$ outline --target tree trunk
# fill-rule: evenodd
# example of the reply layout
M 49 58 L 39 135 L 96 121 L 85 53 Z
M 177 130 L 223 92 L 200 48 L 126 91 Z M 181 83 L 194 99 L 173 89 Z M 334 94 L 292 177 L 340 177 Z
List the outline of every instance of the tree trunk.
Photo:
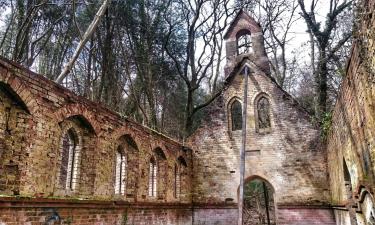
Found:
M 185 128 L 184 135 L 187 136 L 191 132 L 193 125 L 193 114 L 192 116 L 193 110 L 193 91 L 189 89 L 187 95 L 186 111 Z
M 57 83 L 61 83 L 63 80 L 68 74 L 74 65 L 75 61 L 77 60 L 80 53 L 84 47 L 86 43 L 91 37 L 99 23 L 101 19 L 104 15 L 107 10 L 108 6 L 109 5 L 111 0 L 104 0 L 103 3 L 99 9 L 92 22 L 88 28 L 87 29 L 82 39 L 78 45 L 71 59 L 64 68 L 60 75 L 58 77 L 55 81 Z
M 326 58 L 326 52 L 325 47 L 324 47 L 320 49 L 319 54 L 319 59 L 318 68 L 317 68 L 315 77 L 316 79 L 316 92 L 318 96 L 317 98 L 316 107 L 316 115 L 320 120 L 323 119 L 323 115 L 327 110 L 327 97 L 328 97 L 327 93 L 327 89 L 328 85 L 327 84 L 328 74 L 328 70 Z
M 113 69 L 113 36 L 112 21 L 108 12 L 109 11 L 107 11 L 104 22 L 105 30 L 105 34 L 104 43 L 102 49 L 102 56 L 103 54 L 102 63 L 103 66 L 102 71 L 102 77 L 101 77 L 103 85 L 103 102 L 109 106 L 113 106 L 112 103 L 112 93 L 114 90 L 116 88 L 111 86 L 115 84 L 117 85 L 117 82 L 113 79 L 113 75 L 114 71 L 112 71 Z

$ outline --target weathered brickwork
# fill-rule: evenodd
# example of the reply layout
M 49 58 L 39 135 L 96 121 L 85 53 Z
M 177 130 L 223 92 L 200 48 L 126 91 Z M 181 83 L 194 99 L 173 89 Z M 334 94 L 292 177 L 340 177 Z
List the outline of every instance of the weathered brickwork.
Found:
M 185 225 L 192 224 L 191 207 L 180 205 L 158 206 L 147 205 L 149 206 L 125 205 L 117 205 L 112 202 L 96 202 L 90 201 L 77 203 L 73 203 L 68 201 L 60 201 L 44 200 L 44 203 L 13 201 L 14 206 L 19 206 L 14 208 L 3 208 L 0 204 L 0 224 L 13 225 L 54 224 L 66 224 L 89 225 L 101 225 L 105 224 L 112 225 L 162 225 Z M 22 207 L 25 203 L 31 207 Z
M 219 224 L 234 225 L 238 225 L 237 221 L 238 217 L 238 210 L 237 206 L 227 207 L 207 206 L 207 205 L 204 207 L 197 207 L 197 205 L 194 209 L 194 225 L 215 225 Z
M 310 116 L 289 94 L 282 90 L 270 76 L 260 26 L 242 10 L 238 15 L 225 35 L 227 47 L 226 83 L 224 92 L 206 109 L 202 125 L 187 141 L 187 147 L 167 137 L 117 114 L 100 105 L 81 98 L 64 88 L 7 60 L 0 58 L 0 225 L 68 224 L 85 225 L 112 225 L 116 224 L 155 225 L 235 225 L 238 217 L 239 155 L 241 140 L 241 112 L 233 107 L 234 103 L 243 105 L 244 67 L 249 68 L 248 94 L 247 137 L 245 184 L 257 181 L 269 186 L 265 189 L 272 199 L 270 207 L 278 225 L 375 225 L 374 197 L 375 177 L 375 66 L 375 19 L 372 15 L 375 8 L 375 0 L 361 2 L 360 24 L 357 24 L 358 34 L 347 69 L 347 73 L 332 118 L 332 125 L 325 144 L 317 127 L 311 120 Z M 241 55 L 237 51 L 237 39 L 241 34 L 252 34 L 253 52 Z M 125 156 L 118 157 L 119 152 Z
M 246 65 L 250 71 L 248 85 L 249 89 L 247 94 L 248 104 L 247 129 L 246 170 L 245 174 L 246 182 L 259 178 L 268 181 L 274 189 L 274 197 L 276 204 L 277 224 L 334 224 L 333 216 L 329 217 L 312 216 L 304 223 L 302 218 L 306 210 L 312 215 L 316 211 L 308 211 L 311 206 L 322 207 L 321 211 L 328 215 L 333 215 L 330 209 L 322 206 L 329 205 L 330 200 L 327 169 L 326 152 L 320 140 L 320 134 L 317 127 L 312 123 L 309 115 L 291 96 L 281 89 L 267 73 L 268 69 L 256 64 L 265 55 L 252 53 L 239 56 L 228 57 L 231 72 L 227 71 L 226 88 L 222 94 L 206 111 L 206 116 L 201 127 L 190 137 L 189 142 L 194 152 L 193 185 L 193 197 L 194 203 L 205 203 L 222 205 L 237 203 L 239 182 L 239 160 L 241 141 L 241 130 L 233 131 L 232 126 L 231 104 L 237 99 L 243 103 L 243 90 L 244 74 L 243 69 Z M 259 129 L 257 103 L 261 97 L 267 98 L 270 105 L 270 128 Z M 253 31 L 261 30 L 257 24 L 241 14 L 233 24 L 240 24 L 249 23 L 245 26 L 241 25 L 241 29 L 248 27 Z M 279 205 L 297 205 L 304 206 L 302 212 L 299 207 L 289 210 L 278 210 Z M 227 223 L 225 219 L 218 217 L 216 221 L 208 224 L 234 224 L 237 222 Z M 205 220 L 202 208 L 195 218 Z M 299 215 L 299 219 L 290 216 L 292 212 Z M 229 28 L 229 32 L 240 32 L 236 29 Z M 235 37 L 238 35 L 229 33 L 227 37 Z M 229 211 L 228 215 L 231 219 L 234 215 Z M 258 36 L 256 41 L 264 39 Z M 207 211 L 207 213 L 213 212 L 213 208 Z M 260 50 L 265 48 L 257 46 Z
M 370 0 L 368 1 L 362 1 L 359 5 L 358 23 L 356 26 L 356 40 L 353 45 L 352 54 L 347 67 L 347 74 L 343 82 L 338 100 L 333 113 L 331 130 L 328 137 L 328 160 L 330 179 L 330 185 L 332 200 L 332 204 L 336 206 L 335 214 L 338 225 L 354 224 L 373 224 L 375 220 L 374 201 L 373 195 L 374 191 L 375 157 L 375 109 L 374 105 L 375 99 L 375 87 L 374 83 L 375 67 L 375 45 L 374 41 L 375 37 L 375 21 L 373 14 L 375 7 L 375 1 Z
M 48 198 L 69 199 L 88 199 L 117 202 L 134 205 L 123 207 L 132 209 L 132 216 L 138 221 L 144 216 L 143 222 L 136 222 L 136 224 L 181 224 L 191 220 L 191 211 L 187 216 L 186 209 L 177 206 L 191 203 L 191 172 L 192 164 L 191 151 L 175 141 L 169 138 L 120 116 L 99 105 L 81 98 L 64 88 L 5 59 L 0 59 L 0 194 L 8 196 L 16 195 L 20 198 L 29 197 L 42 202 Z M 87 221 L 103 222 L 115 225 L 122 214 L 121 203 L 116 207 L 120 210 L 104 212 L 99 206 L 98 211 L 72 210 L 76 206 L 74 201 L 68 207 L 78 219 L 72 224 L 94 224 Z M 124 195 L 115 195 L 115 174 L 116 152 L 120 145 L 124 146 L 126 157 L 126 188 Z M 9 220 L 5 212 L 13 212 L 12 224 L 23 224 L 20 219 L 34 220 L 26 217 L 43 208 L 30 209 L 23 208 L 13 211 L 0 209 L 0 224 Z M 151 157 L 160 157 L 161 153 L 164 160 L 158 160 L 157 187 L 158 192 L 156 197 L 149 197 L 149 168 Z M 183 161 L 185 165 L 179 177 L 180 194 L 175 195 L 175 165 L 179 165 Z M 42 223 L 46 217 L 36 215 L 34 219 Z M 63 214 L 70 210 L 62 209 L 57 205 L 57 211 Z M 163 211 L 165 204 L 171 204 L 168 209 Z M 154 209 L 146 210 L 149 204 L 153 205 Z M 176 223 L 179 212 L 182 221 Z M 148 218 L 155 218 L 152 223 L 148 223 Z M 65 137 L 70 132 L 71 140 Z M 11 197 L 3 202 L 13 201 Z M 26 205 L 31 203 L 26 201 Z M 31 222 L 26 224 L 36 224 Z
M 332 211 L 328 208 L 324 209 L 320 208 L 315 209 L 313 208 L 303 208 L 297 207 L 285 208 L 281 208 L 281 206 L 278 210 L 278 220 L 281 221 L 277 224 L 284 225 L 308 225 L 312 224 L 317 225 L 336 225 L 334 215 Z

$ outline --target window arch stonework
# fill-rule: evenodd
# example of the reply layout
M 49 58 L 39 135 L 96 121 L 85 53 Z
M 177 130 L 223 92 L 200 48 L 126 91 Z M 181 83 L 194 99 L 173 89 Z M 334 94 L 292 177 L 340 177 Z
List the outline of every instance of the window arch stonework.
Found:
M 174 197 L 177 199 L 179 199 L 181 192 L 181 165 L 180 167 L 179 163 L 175 163 L 174 168 Z
M 63 196 L 75 194 L 89 195 L 93 192 L 94 182 L 93 176 L 89 176 L 93 173 L 94 168 L 92 160 L 85 160 L 93 157 L 96 137 L 91 128 L 81 116 L 77 115 L 65 119 L 58 124 L 60 129 L 58 130 L 59 136 L 54 150 L 57 154 L 55 167 L 54 168 L 55 179 L 54 192 L 56 196 L 64 195 Z
M 178 157 L 174 167 L 174 197 L 177 199 L 181 199 L 184 195 L 186 191 L 184 188 L 185 188 L 185 180 L 187 164 L 185 160 L 181 155 L 180 157 Z
M 352 197 L 352 191 L 351 176 L 345 159 L 343 157 L 343 167 L 344 185 L 344 195 L 345 199 L 351 199 Z
M 115 177 L 115 194 L 120 195 L 125 195 L 126 191 L 126 187 L 127 169 L 127 159 L 125 151 L 123 146 L 121 145 L 119 145 L 116 152 L 116 157 L 115 162 L 116 160 Z
M 255 99 L 254 105 L 255 111 L 255 115 L 256 131 L 259 133 L 266 133 L 271 131 L 272 126 L 271 107 L 271 103 L 269 97 L 264 93 L 260 93 Z
M 156 197 L 157 195 L 157 183 L 158 169 L 157 162 L 153 156 L 150 160 L 149 169 L 149 176 L 148 193 L 149 197 Z
M 242 104 L 239 100 L 239 99 L 235 97 L 229 101 L 228 108 L 228 112 L 229 118 L 228 116 L 229 124 L 229 129 L 230 131 L 234 131 L 241 130 L 242 128 Z
M 2 194 L 9 194 L 11 193 L 16 194 L 20 192 L 21 180 L 21 165 L 23 165 L 23 160 L 26 160 L 26 145 L 15 145 L 11 143 L 23 143 L 33 133 L 34 127 L 33 118 L 25 104 L 21 98 L 12 87 L 0 81 L 0 122 L 1 126 L 0 137 L 0 181 L 1 185 L 0 192 Z M 18 88 L 18 90 L 24 90 L 19 88 Z M 13 159 L 17 158 L 17 160 Z
M 73 126 L 71 126 L 62 133 L 60 144 L 60 161 L 58 181 L 60 188 L 69 192 L 75 191 L 77 188 L 79 180 L 79 175 L 81 147 L 81 140 L 76 128 Z
M 149 180 L 148 191 L 149 197 L 153 198 L 157 200 L 163 200 L 166 198 L 168 186 L 168 163 L 167 158 L 163 150 L 159 147 L 158 147 L 153 150 L 153 151 L 150 162 L 149 173 Z
M 135 200 L 137 193 L 137 186 L 139 175 L 139 151 L 138 146 L 134 139 L 130 135 L 126 134 L 121 136 L 117 139 L 116 144 L 114 148 L 113 165 L 114 171 L 113 180 L 114 194 L 118 197 L 125 198 L 129 201 Z

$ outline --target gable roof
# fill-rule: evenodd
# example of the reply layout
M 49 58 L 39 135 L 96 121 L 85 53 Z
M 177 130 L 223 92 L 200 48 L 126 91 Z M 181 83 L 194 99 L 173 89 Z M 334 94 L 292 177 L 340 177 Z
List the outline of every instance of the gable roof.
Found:
M 296 100 L 293 96 L 283 89 L 271 75 L 266 73 L 259 67 L 256 64 L 252 63 L 256 68 L 260 73 L 262 75 L 270 79 L 271 82 L 279 89 L 291 100 L 296 104 L 297 108 L 298 108 L 303 111 L 309 116 L 311 116 L 311 113 Z M 239 73 L 240 69 L 244 67 L 247 63 L 248 61 L 253 62 L 252 61 L 249 56 L 246 56 L 242 58 L 242 60 L 237 63 L 225 79 L 224 85 L 226 86 L 223 91 L 228 87 L 234 78 Z

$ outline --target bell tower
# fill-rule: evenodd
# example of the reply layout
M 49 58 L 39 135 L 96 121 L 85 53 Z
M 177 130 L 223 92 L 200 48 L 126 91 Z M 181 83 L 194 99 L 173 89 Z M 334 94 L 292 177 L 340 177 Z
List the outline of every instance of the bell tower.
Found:
M 225 75 L 228 76 L 235 66 L 245 58 L 251 61 L 267 74 L 270 74 L 269 61 L 265 50 L 264 43 L 264 39 L 261 27 L 256 21 L 243 10 L 240 11 L 235 18 L 229 27 L 224 37 L 226 45 L 226 56 L 227 60 L 225 68 Z

